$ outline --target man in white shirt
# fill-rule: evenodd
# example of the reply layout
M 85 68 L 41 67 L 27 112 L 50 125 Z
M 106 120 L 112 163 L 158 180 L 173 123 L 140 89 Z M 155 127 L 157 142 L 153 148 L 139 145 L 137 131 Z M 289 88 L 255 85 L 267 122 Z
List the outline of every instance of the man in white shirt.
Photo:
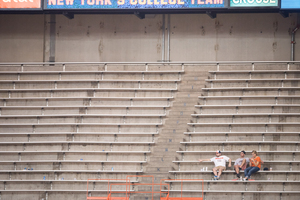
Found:
M 248 165 L 250 161 L 249 158 L 245 158 L 245 155 L 246 153 L 243 149 L 240 153 L 240 155 L 241 157 L 236 160 L 234 164 L 234 170 L 235 170 L 237 174 L 237 178 L 240 178 L 240 173 L 239 175 L 240 170 L 245 170 Z
M 217 150 L 219 151 L 216 151 L 216 157 L 214 157 L 210 159 L 202 159 L 204 160 L 199 159 L 199 162 L 206 161 L 210 161 L 214 162 L 215 166 L 213 169 L 214 176 L 214 180 L 219 180 L 222 173 L 222 171 L 226 170 L 226 162 L 229 162 L 228 167 L 231 167 L 231 159 L 229 157 L 221 155 L 221 151 Z

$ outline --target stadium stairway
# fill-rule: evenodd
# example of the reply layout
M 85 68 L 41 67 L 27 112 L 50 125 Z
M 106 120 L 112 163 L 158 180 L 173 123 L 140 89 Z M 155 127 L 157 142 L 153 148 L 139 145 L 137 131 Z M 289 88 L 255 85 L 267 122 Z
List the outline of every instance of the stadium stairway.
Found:
M 300 198 L 300 153 L 299 149 L 300 135 L 300 89 L 299 85 L 300 69 L 300 64 L 275 62 L 271 63 L 262 62 L 260 63 L 218 63 L 209 69 L 209 76 L 199 98 L 190 117 L 190 122 L 185 125 L 184 139 L 179 142 L 181 146 L 173 162 L 176 166 L 174 170 L 169 171 L 171 177 L 177 179 L 204 179 L 204 199 L 211 200 L 227 199 L 242 200 L 254 199 L 267 200 L 271 199 L 286 200 L 295 200 Z M 233 162 L 238 158 L 241 150 L 246 150 L 246 157 L 251 157 L 251 150 L 257 150 L 264 163 L 261 168 L 272 168 L 272 171 L 260 171 L 251 177 L 255 181 L 238 181 L 232 167 L 227 169 L 218 181 L 213 180 L 212 168 L 214 167 L 212 162 L 197 162 L 201 159 L 214 158 L 216 150 L 221 150 L 223 155 L 229 156 Z M 192 196 L 199 191 L 199 187 L 193 182 L 186 181 L 186 186 L 183 190 L 183 195 Z M 170 181 L 172 194 L 180 197 L 180 181 Z
M 175 170 L 177 164 L 173 163 L 173 160 L 178 157 L 177 151 L 179 150 L 179 144 L 185 136 L 182 133 L 186 131 L 186 124 L 190 122 L 191 113 L 193 113 L 194 107 L 198 100 L 199 91 L 201 90 L 201 85 L 205 85 L 205 79 L 211 66 L 199 66 L 199 64 L 184 64 L 184 72 L 173 102 L 171 108 L 170 108 L 164 124 L 159 135 L 157 135 L 157 140 L 155 146 L 153 150 L 149 156 L 149 161 L 145 169 L 145 175 L 154 175 L 156 183 L 159 183 L 161 179 L 173 178 L 174 176 L 168 173 L 171 170 Z

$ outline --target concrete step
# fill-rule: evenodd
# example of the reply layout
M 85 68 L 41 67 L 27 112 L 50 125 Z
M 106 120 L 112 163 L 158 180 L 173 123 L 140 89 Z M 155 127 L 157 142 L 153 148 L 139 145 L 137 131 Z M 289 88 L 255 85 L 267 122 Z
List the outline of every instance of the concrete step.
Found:
M 178 116 L 186 117 L 187 119 L 188 115 L 190 118 L 192 113 L 193 114 L 197 113 L 196 111 L 200 112 L 199 111 L 199 109 L 193 109 L 192 111 L 192 109 L 189 111 L 184 110 L 186 109 L 178 109 L 175 111 L 174 111 L 173 107 L 168 113 L 169 113 L 169 115 L 177 117 Z
M 158 138 L 158 142 L 167 143 L 165 142 L 170 143 L 175 143 L 180 142 L 184 139 L 181 138 L 186 137 L 181 135 L 182 134 L 175 134 L 169 133 L 171 134 L 162 134 L 162 136 Z M 168 144 L 171 145 L 173 144 Z
M 178 143 L 172 143 L 174 144 L 169 144 L 164 146 L 164 147 L 155 146 L 155 147 L 152 152 L 156 153 L 157 152 L 161 153 L 162 154 L 164 153 L 169 155 L 171 151 L 172 155 L 176 155 L 176 153 L 175 152 L 179 150 L 179 146 Z M 153 156 L 155 155 L 150 155 Z
M 189 111 L 193 112 L 194 111 L 198 109 L 196 109 L 192 106 L 185 105 L 187 106 L 173 106 L 171 110 L 169 111 Z
M 161 167 L 160 166 L 156 167 L 146 167 L 148 168 L 144 171 L 147 173 L 151 173 L 149 174 L 154 173 L 156 173 L 154 172 L 159 173 L 168 173 L 170 169 L 170 166 L 165 167 Z
M 196 104 L 201 101 L 195 98 L 200 95 L 197 93 L 191 93 L 190 96 L 182 95 L 183 96 L 177 95 L 174 99 L 174 101 L 172 101 L 173 103 L 176 102 L 183 102 L 183 101 L 192 103 Z
M 178 90 L 179 92 L 184 90 L 186 92 L 199 92 L 197 93 L 201 92 L 201 90 L 203 87 L 202 83 L 201 85 L 196 83 L 190 83 L 187 85 L 180 85 L 178 86 Z

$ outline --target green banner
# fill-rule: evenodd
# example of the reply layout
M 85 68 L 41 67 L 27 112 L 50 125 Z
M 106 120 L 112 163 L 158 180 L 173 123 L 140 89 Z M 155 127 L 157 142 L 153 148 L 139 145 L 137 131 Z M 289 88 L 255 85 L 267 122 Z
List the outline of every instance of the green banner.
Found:
M 278 3 L 279 0 L 230 0 L 230 7 L 277 7 L 279 6 Z

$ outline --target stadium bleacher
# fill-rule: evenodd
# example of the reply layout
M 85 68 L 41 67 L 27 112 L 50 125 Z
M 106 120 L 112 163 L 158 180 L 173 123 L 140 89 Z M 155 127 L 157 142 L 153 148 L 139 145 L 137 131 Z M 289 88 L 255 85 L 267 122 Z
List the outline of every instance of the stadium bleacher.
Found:
M 174 65 L 162 68 L 156 65 L 98 64 L 58 64 L 0 65 L 1 88 L 0 94 L 2 103 L 0 107 L 1 111 L 0 122 L 1 131 L 0 154 L 0 177 L 3 187 L 0 191 L 3 199 L 12 195 L 16 199 L 20 193 L 25 198 L 42 193 L 45 199 L 55 198 L 55 195 L 76 193 L 79 198 L 85 198 L 87 179 L 123 179 L 129 174 L 144 174 L 144 165 L 148 162 L 151 151 L 169 110 L 184 70 L 182 65 Z M 107 192 L 105 185 L 108 181 L 94 181 L 93 195 Z
M 299 129 L 299 117 L 298 74 L 299 65 L 288 63 L 218 63 L 213 70 L 209 70 L 209 78 L 205 80 L 206 84 L 202 89 L 201 95 L 193 113 L 187 129 L 184 133 L 186 137 L 180 142 L 181 146 L 178 158 L 172 162 L 177 165 L 176 169 L 168 171 L 178 179 L 188 179 L 203 178 L 205 183 L 205 198 L 210 199 L 222 199 L 225 195 L 231 199 L 299 199 L 299 142 L 300 138 Z M 199 162 L 198 159 L 213 158 L 216 150 L 221 150 L 223 155 L 229 156 L 233 163 L 239 156 L 239 152 L 244 149 L 247 153 L 245 157 L 251 157 L 251 150 L 257 150 L 264 163 L 262 169 L 251 177 L 254 181 L 242 181 L 236 178 L 233 167 L 226 170 L 218 181 L 213 180 L 212 168 L 214 167 L 212 162 Z M 195 192 L 191 182 L 183 192 L 187 194 Z M 174 192 L 180 193 L 180 184 L 172 181 Z M 264 172 L 264 168 L 273 169 Z
M 223 199 L 225 194 L 230 199 L 298 199 L 299 194 L 300 176 L 299 143 L 300 139 L 299 124 L 298 64 L 279 62 L 262 63 L 242 62 L 225 63 L 172 63 L 164 64 L 154 63 L 72 64 L 65 63 L 45 64 L 1 64 L 0 114 L 0 167 L 1 198 L 29 198 L 33 196 L 39 199 L 55 199 L 66 195 L 72 199 L 85 199 L 87 179 L 122 179 L 131 174 L 156 175 L 158 181 L 163 178 L 186 179 L 204 179 L 204 199 Z M 272 168 L 272 171 L 260 171 L 253 176 L 254 181 L 245 182 L 237 180 L 232 167 L 226 170 L 219 181 L 212 181 L 213 162 L 198 163 L 198 159 L 214 157 L 216 150 L 220 150 L 234 161 L 239 155 L 240 150 L 246 150 L 248 158 L 252 150 L 257 150 L 264 162 L 263 167 Z M 93 196 L 106 192 L 106 181 L 95 181 L 89 194 Z M 200 190 L 186 180 L 187 186 L 182 192 L 189 195 Z M 181 195 L 177 180 L 168 182 L 174 195 Z

